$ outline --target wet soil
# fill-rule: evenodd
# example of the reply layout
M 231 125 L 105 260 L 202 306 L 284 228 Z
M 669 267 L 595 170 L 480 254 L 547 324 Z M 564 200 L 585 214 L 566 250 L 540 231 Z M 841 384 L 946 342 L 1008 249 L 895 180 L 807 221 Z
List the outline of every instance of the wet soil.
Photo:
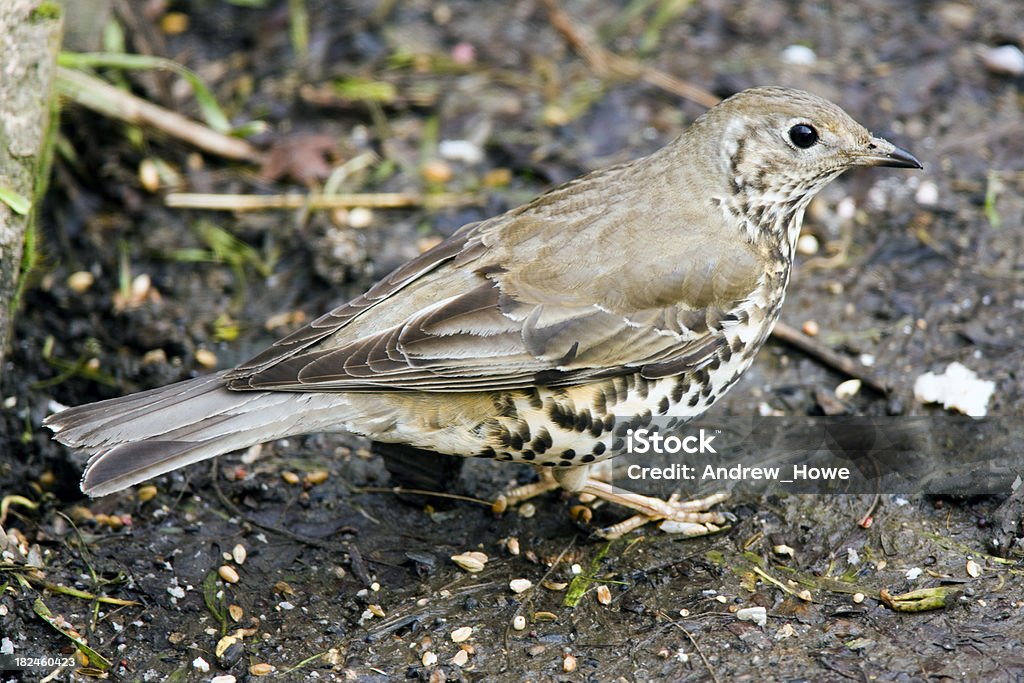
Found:
M 737 519 L 725 532 L 687 541 L 647 527 L 609 545 L 591 532 L 622 514 L 600 506 L 588 525 L 572 520 L 570 497 L 551 493 L 501 516 L 470 500 L 391 493 L 395 480 L 366 443 L 338 434 L 281 441 L 162 477 L 155 486 L 88 501 L 76 490 L 81 462 L 49 439 L 39 422 L 51 410 L 159 385 L 241 361 L 310 317 L 363 291 L 377 278 L 465 223 L 495 214 L 585 170 L 638 156 L 666 143 L 704 109 L 649 85 L 598 73 L 568 47 L 539 2 L 310 2 L 309 54 L 299 59 L 289 39 L 287 3 L 171 3 L 191 20 L 183 33 L 163 34 L 159 18 L 137 17 L 128 39 L 150 32 L 172 57 L 203 75 L 236 124 L 258 119 L 270 124 L 254 141 L 288 150 L 293 160 L 259 178 L 256 167 L 227 163 L 160 134 L 130 128 L 70 106 L 63 113 L 61 149 L 42 226 L 42 261 L 25 301 L 3 376 L 0 492 L 39 504 L 35 510 L 9 498 L 3 525 L 42 568 L 28 569 L 16 546 L 3 557 L 0 638 L 22 655 L 69 656 L 72 642 L 37 616 L 37 598 L 106 657 L 114 680 L 208 680 L 220 673 L 251 681 L 269 664 L 281 680 L 664 680 L 907 681 L 1024 679 L 1024 601 L 1019 499 L 1002 496 L 738 495 L 723 504 Z M 813 320 L 823 345 L 871 364 L 867 371 L 893 389 L 888 396 L 863 388 L 847 406 L 866 416 L 943 414 L 913 399 L 914 379 L 957 360 L 997 386 L 987 410 L 1017 426 L 1024 412 L 1024 119 L 1020 78 L 985 67 L 982 50 L 1023 39 L 1024 16 L 1013 3 L 985 0 L 972 3 L 594 2 L 564 2 L 579 31 L 599 44 L 724 96 L 758 83 L 799 86 L 835 100 L 876 133 L 914 152 L 927 166 L 920 174 L 887 169 L 850 173 L 823 191 L 804 223 L 822 250 L 801 257 L 782 319 L 797 328 Z M 306 192 L 309 173 L 372 151 L 383 159 L 344 180 L 343 192 L 478 192 L 479 200 L 465 205 L 356 212 L 217 213 L 165 208 L 164 192 Z M 772 342 L 715 415 L 819 414 L 844 376 L 786 345 Z M 528 468 L 473 461 L 459 470 L 440 458 L 423 469 L 448 472 L 447 492 L 483 500 L 534 475 Z M 136 92 L 195 117 L 195 102 L 172 81 L 135 75 Z M 879 598 L 883 589 L 896 596 L 918 588 L 941 592 L 944 608 L 897 612 Z M 137 169 L 148 158 L 172 169 L 156 193 L 144 189 Z M 442 159 L 440 140 L 469 140 L 483 159 Z M 449 557 L 475 549 L 490 559 L 478 574 L 461 570 Z M 368 102 L 351 97 L 351 86 L 371 82 L 394 93 Z M 817 61 L 793 64 L 787 46 L 813 48 Z M 295 141 L 313 133 L 332 137 L 336 151 Z M 5 673 L 2 680 L 42 680 L 52 669 Z M 765 625 L 738 619 L 738 609 L 765 607 Z M 68 276 L 91 272 L 93 285 L 78 292 Z M 565 606 L 570 581 L 585 591 L 575 607 Z M 217 575 L 222 564 L 237 571 L 235 584 Z M 515 594 L 512 579 L 529 579 L 532 589 Z M 243 564 L 229 555 L 238 544 L 248 551 Z M 126 606 L 95 601 L 90 595 L 127 600 Z M 451 635 L 465 626 L 473 632 L 458 644 Z M 224 248 L 218 228 L 240 241 Z M 66 669 L 51 681 L 86 676 Z

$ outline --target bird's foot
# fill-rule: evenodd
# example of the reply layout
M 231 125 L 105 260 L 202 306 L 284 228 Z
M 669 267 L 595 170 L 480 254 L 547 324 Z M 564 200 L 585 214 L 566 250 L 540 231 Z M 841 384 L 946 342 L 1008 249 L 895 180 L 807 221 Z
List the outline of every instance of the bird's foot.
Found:
M 724 529 L 734 518 L 731 514 L 708 510 L 729 497 L 726 493 L 717 493 L 703 498 L 691 500 L 680 500 L 679 494 L 673 494 L 667 499 L 663 499 L 632 493 L 616 487 L 600 479 L 588 477 L 581 482 L 575 482 L 571 489 L 578 494 L 582 502 L 590 502 L 597 499 L 609 502 L 633 510 L 637 514 L 621 522 L 599 529 L 597 535 L 610 539 L 618 538 L 650 522 L 660 521 L 659 529 L 667 533 L 696 537 L 718 532 Z M 529 499 L 564 486 L 549 469 L 543 469 L 539 481 L 514 488 L 498 497 L 492 507 L 495 512 L 500 513 Z

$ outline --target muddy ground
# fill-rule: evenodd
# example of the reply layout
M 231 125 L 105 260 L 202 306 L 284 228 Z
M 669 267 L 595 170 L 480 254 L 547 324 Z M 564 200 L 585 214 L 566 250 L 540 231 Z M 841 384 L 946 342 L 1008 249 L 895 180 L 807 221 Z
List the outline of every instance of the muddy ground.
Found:
M 3 375 L 0 490 L 38 504 L 34 510 L 11 498 L 3 528 L 35 547 L 32 570 L 14 547 L 4 558 L 0 635 L 18 654 L 57 657 L 73 654 L 72 642 L 37 616 L 40 603 L 82 635 L 117 680 L 206 680 L 225 673 L 249 681 L 270 667 L 280 680 L 620 680 L 915 681 L 1024 679 L 1024 595 L 1019 501 L 1002 496 L 738 494 L 722 505 L 737 521 L 723 533 L 687 541 L 647 527 L 609 545 L 590 532 L 623 516 L 602 506 L 588 526 L 570 518 L 572 500 L 553 493 L 535 500 L 533 517 L 461 500 L 396 495 L 384 461 L 347 436 L 309 435 L 163 477 L 155 485 L 89 501 L 76 491 L 81 462 L 49 439 L 39 422 L 57 404 L 73 405 L 158 385 L 242 361 L 301 322 L 364 290 L 382 274 L 467 222 L 493 215 L 585 170 L 644 154 L 671 140 L 703 107 L 636 80 L 600 72 L 571 49 L 541 2 L 309 2 L 309 49 L 300 57 L 288 35 L 289 3 L 173 2 L 169 8 L 189 19 L 184 30 L 151 2 L 119 16 L 131 48 L 166 55 L 194 69 L 210 84 L 235 124 L 262 119 L 269 127 L 253 141 L 285 151 L 265 168 L 225 161 L 150 130 L 134 128 L 67 106 L 41 237 L 41 256 Z M 914 152 L 927 166 L 920 174 L 886 169 L 849 173 L 824 191 L 804 223 L 822 249 L 801 258 L 782 319 L 797 328 L 814 321 L 820 343 L 851 359 L 874 361 L 866 372 L 893 388 L 887 396 L 866 387 L 846 402 L 861 415 L 943 415 L 912 396 L 915 378 L 957 360 L 996 385 L 988 413 L 1020 419 L 1024 404 L 1024 121 L 1020 75 L 1001 73 L 982 58 L 984 49 L 1024 41 L 1024 16 L 1013 2 L 982 0 L 973 3 L 579 2 L 563 3 L 577 30 L 597 44 L 723 96 L 759 83 L 799 86 L 837 101 L 869 128 Z M 166 208 L 166 192 L 305 193 L 318 173 L 372 151 L 381 157 L 342 181 L 341 192 L 472 192 L 478 198 L 466 204 L 363 212 L 214 212 Z M 774 341 L 714 413 L 720 417 L 834 411 L 833 389 L 849 377 L 790 347 Z M 534 475 L 526 468 L 474 461 L 452 477 L 447 491 L 483 500 Z M 196 117 L 195 101 L 171 77 L 103 72 L 148 98 Z M 945 607 L 921 612 L 896 611 L 879 600 L 881 592 L 939 589 Z M 442 158 L 441 140 L 468 140 L 483 158 Z M 167 165 L 158 191 L 147 190 L 138 169 L 145 159 Z M 474 549 L 490 557 L 482 571 L 468 574 L 449 558 Z M 576 565 L 585 591 L 575 608 L 564 605 Z M 738 608 L 766 607 L 766 625 L 738 619 Z M 98 674 L 96 657 L 87 669 L 59 671 L 49 681 Z M 326 134 L 336 147 L 296 143 L 299 134 Z M 52 667 L 3 675 L 40 681 Z M 237 571 L 236 584 L 217 577 L 222 564 Z M 512 579 L 529 579 L 534 588 L 516 595 Z M 466 626 L 473 630 L 460 644 L 451 635 Z M 248 557 L 225 559 L 240 544 Z

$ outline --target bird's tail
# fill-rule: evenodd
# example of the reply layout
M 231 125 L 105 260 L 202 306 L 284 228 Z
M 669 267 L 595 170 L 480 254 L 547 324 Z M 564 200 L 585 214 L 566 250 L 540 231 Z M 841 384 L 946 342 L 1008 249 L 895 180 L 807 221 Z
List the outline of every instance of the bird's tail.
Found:
M 286 392 L 234 391 L 224 388 L 222 372 L 156 389 L 65 410 L 47 417 L 44 423 L 61 443 L 87 452 L 90 456 L 81 484 L 82 491 L 92 496 L 106 495 L 192 463 L 269 440 L 330 428 L 345 423 L 351 408 L 345 394 L 317 394 Z

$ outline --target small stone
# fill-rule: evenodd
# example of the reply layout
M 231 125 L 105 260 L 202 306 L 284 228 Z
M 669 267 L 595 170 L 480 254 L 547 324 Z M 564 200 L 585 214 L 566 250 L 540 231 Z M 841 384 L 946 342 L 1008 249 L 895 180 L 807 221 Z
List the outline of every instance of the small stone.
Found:
M 227 583 L 232 584 L 239 583 L 240 577 L 236 570 L 228 565 L 223 565 L 219 567 L 218 572 L 219 576 Z
M 567 673 L 571 673 L 575 671 L 577 667 L 577 661 L 576 657 L 570 654 L 564 656 L 562 664 L 563 671 Z
M 363 207 L 355 207 L 349 210 L 347 218 L 347 222 L 349 226 L 355 229 L 361 229 L 369 227 L 372 223 L 374 217 L 371 209 Z
M 775 554 L 784 556 L 795 557 L 795 550 L 791 547 L 785 544 L 776 544 L 772 549 Z
M 522 615 L 516 615 L 513 619 L 512 626 L 514 630 L 520 631 L 525 629 L 526 625 L 526 618 Z
M 155 192 L 160 187 L 160 178 L 159 171 L 155 162 L 151 159 L 147 158 L 140 162 L 138 172 L 139 181 L 143 188 L 150 192 Z
M 933 206 L 938 202 L 939 194 L 937 185 L 931 181 L 922 181 L 915 193 L 915 201 L 919 204 L 925 206 Z
M 451 632 L 450 637 L 453 643 L 460 643 L 469 639 L 472 635 L 473 631 L 472 627 L 467 626 L 458 628 Z
M 206 660 L 201 657 L 196 657 L 192 662 L 192 666 L 197 670 L 204 673 L 208 672 L 210 669 L 210 665 Z
M 862 592 L 853 593 L 852 600 L 855 604 L 860 604 L 864 602 L 865 598 L 865 594 L 861 593 Z
M 797 244 L 797 252 L 803 255 L 813 255 L 817 253 L 820 247 L 819 242 L 816 236 L 812 234 L 804 234 L 799 237 Z
M 422 664 L 427 667 L 435 665 L 437 663 L 438 659 L 437 655 L 432 651 L 428 651 L 423 653 L 421 660 Z
M 757 606 L 740 609 L 735 613 L 738 620 L 745 621 L 749 621 L 761 627 L 765 626 L 767 622 L 767 617 L 766 608 L 762 606 Z
M 793 65 L 809 66 L 815 63 L 817 58 L 815 52 L 808 47 L 801 45 L 790 45 L 783 50 L 781 54 L 781 59 L 783 63 Z
M 1019 76 L 1024 74 L 1024 52 L 1014 45 L 1004 45 L 999 47 L 983 48 L 981 52 L 981 60 L 985 67 L 994 74 L 1010 76 Z
M 518 512 L 519 516 L 525 519 L 532 518 L 536 513 L 536 508 L 534 504 L 528 502 L 518 507 Z
M 484 157 L 483 151 L 479 145 L 467 140 L 442 140 L 439 144 L 438 150 L 441 157 L 447 160 L 459 162 L 469 165 L 475 165 L 480 163 Z
M 813 597 L 811 593 L 808 589 L 804 589 L 797 594 L 800 599 L 809 602 L 813 602 Z
M 523 578 L 511 580 L 509 584 L 510 589 L 516 594 L 520 594 L 530 589 L 533 585 L 530 580 Z

